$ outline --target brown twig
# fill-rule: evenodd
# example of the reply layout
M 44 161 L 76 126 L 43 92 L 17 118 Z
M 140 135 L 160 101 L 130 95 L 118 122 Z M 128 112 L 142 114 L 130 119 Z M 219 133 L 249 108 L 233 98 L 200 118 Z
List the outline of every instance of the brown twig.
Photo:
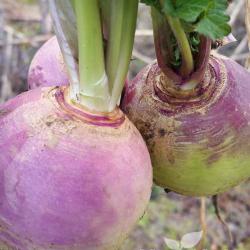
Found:
M 202 233 L 202 238 L 200 242 L 196 248 L 197 250 L 201 250 L 205 248 L 206 240 L 207 231 L 206 214 L 206 197 L 201 197 L 200 200 L 200 221 L 202 229 L 203 235 Z
M 248 38 L 246 34 L 244 37 L 236 48 L 233 52 L 231 58 L 235 60 L 235 56 L 236 57 L 240 54 L 246 49 L 248 41 Z
M 249 52 L 245 52 L 247 53 L 243 53 L 236 55 L 232 56 L 231 58 L 232 58 L 237 61 L 244 60 L 248 58 L 249 58 Z
M 230 248 L 233 243 L 233 237 L 230 229 L 228 225 L 222 217 L 220 213 L 218 201 L 218 195 L 214 195 L 213 197 L 212 195 L 212 201 L 215 211 L 215 213 L 218 219 L 223 226 L 223 227 L 225 231 L 228 236 L 229 242 L 229 244 Z
M 41 22 L 41 31 L 43 34 L 50 33 L 52 29 L 52 21 L 49 14 L 49 10 L 48 6 L 49 6 L 48 0 L 39 0 L 39 4 L 41 12 L 41 19 L 40 24 Z
M 16 38 L 13 38 L 12 43 L 12 45 L 18 45 L 29 44 L 35 47 L 37 47 L 37 45 L 48 40 L 48 39 L 52 37 L 52 34 L 46 34 L 42 35 L 38 35 L 34 36 L 31 38 L 27 37 L 19 38 L 20 39 Z M 0 47 L 5 46 L 5 42 L 0 42 Z
M 23 43 L 27 43 L 27 41 L 34 47 L 37 46 L 37 43 L 32 43 L 33 39 L 31 39 L 26 36 L 25 35 L 25 34 L 19 31 L 18 31 L 12 27 L 8 25 L 5 25 L 4 30 L 4 31 L 8 33 L 9 32 L 13 33 L 14 36 L 18 39 L 22 41 L 26 41 L 26 42 Z M 40 35 L 43 36 L 46 38 L 47 36 L 48 38 L 52 35 L 49 34 L 47 35 Z
M 232 10 L 232 12 L 230 16 L 231 17 L 230 21 L 230 25 L 233 26 L 234 26 L 235 23 L 238 17 L 240 12 L 244 6 L 245 0 L 239 0 L 239 1 L 235 3 L 235 5 Z
M 249 71 L 250 69 L 250 56 L 246 59 L 245 66 Z

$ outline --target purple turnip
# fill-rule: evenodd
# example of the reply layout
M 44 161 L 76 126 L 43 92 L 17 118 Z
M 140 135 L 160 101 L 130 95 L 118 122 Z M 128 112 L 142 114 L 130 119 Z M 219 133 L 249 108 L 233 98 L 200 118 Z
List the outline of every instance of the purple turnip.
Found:
M 69 102 L 67 95 L 67 89 L 57 88 L 39 88 L 19 95 L 0 107 L 0 201 L 0 223 L 1 227 L 0 241 L 13 243 L 9 245 L 21 249 L 94 249 L 106 250 L 116 249 L 127 236 L 134 224 L 143 214 L 148 201 L 152 182 L 150 159 L 145 145 L 139 133 L 130 121 L 117 109 L 109 114 L 91 113 Z
M 106 72 L 100 16 L 100 7 L 98 1 L 74 1 L 75 13 L 70 1 L 50 0 L 50 7 L 57 35 L 69 74 L 70 86 L 65 86 L 33 89 L 18 96 L 0 106 L 0 242 L 13 249 L 26 250 L 36 249 L 41 250 L 118 250 L 136 223 L 143 215 L 150 197 L 152 182 L 152 170 L 150 158 L 146 145 L 137 129 L 116 105 L 119 99 L 128 68 L 132 51 L 138 5 L 138 0 L 121 0 L 118 10 L 115 1 L 110 7 L 108 15 L 121 14 L 121 19 L 118 23 L 122 24 L 122 30 L 115 30 L 110 37 L 115 36 L 116 32 L 126 34 L 111 45 L 107 41 L 109 48 L 106 56 L 114 56 L 113 67 L 111 59 L 107 64 L 110 71 Z M 79 72 L 74 60 L 70 41 L 72 37 L 69 31 L 73 18 L 77 20 L 78 41 L 79 47 Z M 122 46 L 115 52 L 122 56 L 115 59 L 114 47 L 117 43 Z M 118 71 L 111 81 L 110 73 Z M 108 30 L 114 29 L 113 21 Z
M 157 7 L 152 7 L 155 42 L 158 63 L 153 63 L 145 68 L 128 84 L 123 101 L 122 107 L 129 118 L 136 126 L 144 137 L 151 155 L 155 183 L 164 188 L 186 195 L 198 196 L 213 195 L 225 191 L 249 178 L 250 174 L 250 138 L 250 73 L 240 65 L 229 59 L 210 55 L 211 40 L 203 35 L 185 32 L 179 19 L 168 14 L 159 13 Z M 189 11 L 180 7 L 175 11 Z M 190 5 L 195 4 L 187 1 L 183 5 Z M 188 15 L 182 17 L 193 18 Z M 220 26 L 227 27 L 226 23 Z
M 66 68 L 64 63 L 63 58 L 56 36 L 54 36 L 51 38 L 39 48 L 31 62 L 29 69 L 28 76 L 28 85 L 29 89 L 33 89 L 39 87 L 60 86 L 69 85 L 69 79 Z

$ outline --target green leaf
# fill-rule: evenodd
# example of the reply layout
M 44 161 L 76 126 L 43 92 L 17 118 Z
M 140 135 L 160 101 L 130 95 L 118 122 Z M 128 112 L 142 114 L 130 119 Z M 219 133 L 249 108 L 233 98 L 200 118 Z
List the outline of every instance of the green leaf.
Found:
M 227 0 L 162 0 L 164 1 L 156 0 L 141 0 L 141 2 L 154 7 L 165 14 L 180 19 L 184 25 L 182 26 L 188 34 L 192 30 L 204 35 L 214 40 L 221 38 L 227 35 L 232 31 L 228 23 L 229 17 L 226 13 L 228 2 Z
M 186 23 L 192 25 L 194 28 L 194 30 L 214 40 L 221 38 L 227 35 L 232 31 L 229 25 L 228 26 L 229 16 L 225 13 L 227 6 L 227 0 L 188 0 L 190 1 L 184 0 L 175 0 L 177 1 L 169 0 L 164 0 L 163 11 L 166 14 L 180 19 Z M 188 27 L 188 25 L 185 26 Z
M 204 14 L 203 16 L 197 24 L 196 29 L 196 31 L 204 35 L 209 37 L 214 40 L 217 39 L 221 38 L 227 35 L 231 32 L 231 28 L 228 23 L 229 19 L 230 20 L 229 16 L 225 14 L 225 10 L 227 5 L 227 0 L 211 0 L 211 2 L 208 9 Z
M 231 28 L 228 24 L 224 23 L 220 23 L 222 18 L 218 16 L 208 16 L 199 22 L 196 28 L 196 31 L 206 36 L 212 38 L 210 39 L 215 40 L 223 37 L 227 35 L 231 32 Z
M 191 48 L 192 52 L 196 52 L 200 51 L 198 49 L 200 42 L 200 38 L 198 33 L 197 32 L 193 32 L 191 33 L 190 33 L 189 37 L 189 41 Z
M 183 21 L 191 23 L 196 22 L 198 18 L 201 14 L 203 12 L 208 8 L 209 4 L 211 4 L 211 0 L 198 0 L 200 1 L 194 0 L 166 0 L 162 1 L 162 9 L 165 14 L 182 19 Z M 151 2 L 153 1 L 147 0 Z
M 143 3 L 147 5 L 153 6 L 155 2 L 158 2 L 158 0 L 141 0 L 141 3 Z
M 200 1 L 194 0 L 177 0 L 176 3 L 176 15 L 180 18 L 187 22 L 195 22 L 202 12 L 206 10 L 208 6 L 210 1 L 208 0 L 198 0 Z
M 154 7 L 160 11 L 161 13 L 161 5 L 159 0 L 141 0 L 141 3 L 143 3 L 150 6 Z
M 166 14 L 174 17 L 176 16 L 176 9 L 173 1 L 171 0 L 164 0 L 162 11 Z

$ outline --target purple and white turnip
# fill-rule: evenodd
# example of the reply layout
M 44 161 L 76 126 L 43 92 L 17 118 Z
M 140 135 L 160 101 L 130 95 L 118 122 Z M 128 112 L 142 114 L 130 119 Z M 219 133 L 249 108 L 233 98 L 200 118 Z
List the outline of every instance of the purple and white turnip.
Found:
M 151 164 L 146 146 L 137 130 L 118 108 L 109 114 L 91 113 L 70 102 L 67 95 L 69 89 L 57 87 L 32 90 L 24 93 L 9 101 L 0 107 L 0 201 L 0 241 L 8 242 L 10 247 L 16 247 L 20 249 L 75 249 L 79 250 L 88 249 L 108 250 L 117 249 L 130 232 L 134 224 L 143 214 L 149 198 L 152 181 Z

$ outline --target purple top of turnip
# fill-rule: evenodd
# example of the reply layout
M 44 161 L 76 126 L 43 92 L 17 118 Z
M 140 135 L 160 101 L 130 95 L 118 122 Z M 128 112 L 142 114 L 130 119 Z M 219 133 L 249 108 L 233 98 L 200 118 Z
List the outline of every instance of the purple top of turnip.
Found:
M 67 74 L 67 71 L 59 45 L 56 37 L 54 36 L 48 40 L 37 52 L 34 57 L 31 63 L 28 74 L 28 83 L 29 89 L 33 89 L 42 86 L 42 87 L 57 86 L 63 86 L 69 84 L 69 78 Z

